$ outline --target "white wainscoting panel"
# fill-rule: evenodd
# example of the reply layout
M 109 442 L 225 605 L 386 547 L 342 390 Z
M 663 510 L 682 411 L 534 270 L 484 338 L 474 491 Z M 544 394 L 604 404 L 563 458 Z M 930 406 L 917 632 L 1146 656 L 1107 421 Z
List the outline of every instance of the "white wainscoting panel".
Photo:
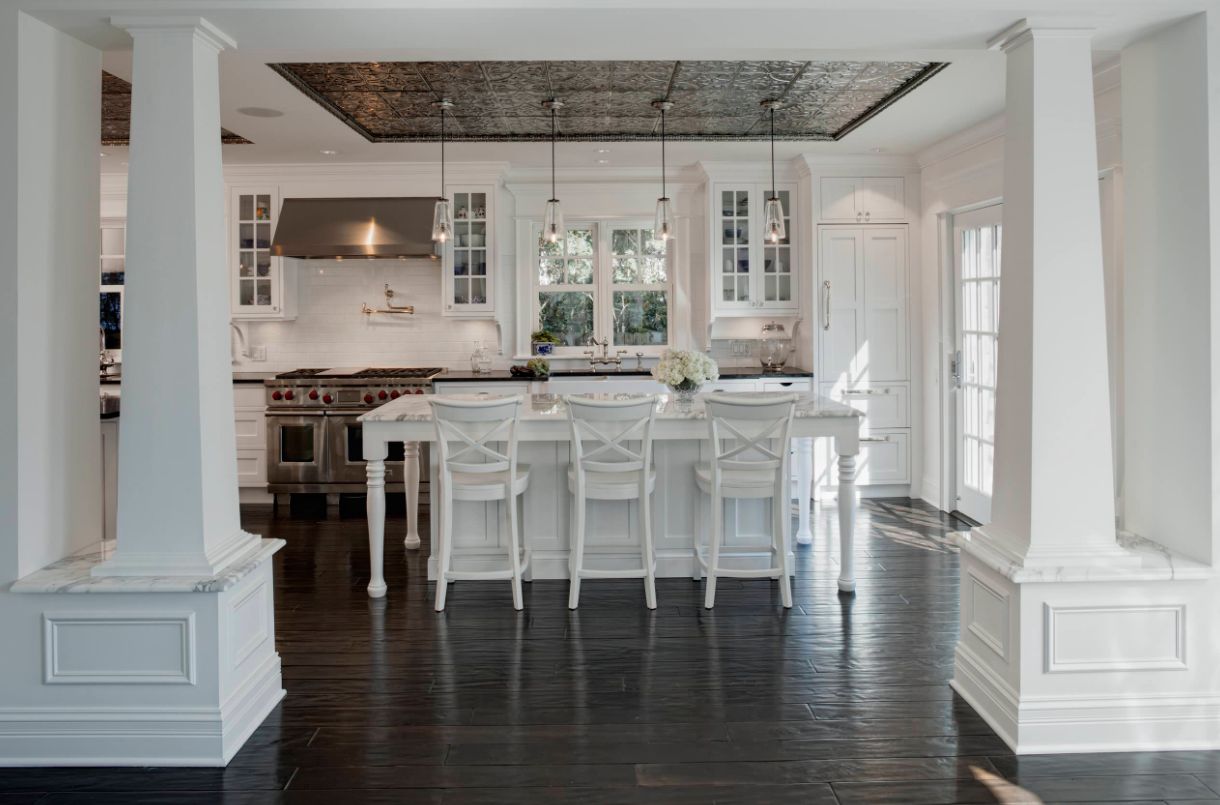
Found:
M 1087 607 L 1055 606 L 1048 603 L 1044 605 L 1045 619 L 1045 673 L 1186 669 L 1185 605 L 1099 606 Z
M 268 591 L 266 583 L 260 583 L 232 604 L 231 654 L 233 667 L 237 667 L 249 657 L 265 642 L 269 639 L 271 633 L 269 619 L 271 612 L 268 602 Z
M 94 611 L 94 612 L 44 614 L 44 683 L 52 684 L 195 684 L 196 673 L 194 612 L 185 612 L 151 616 L 140 613 Z
M 998 590 L 973 573 L 967 573 L 966 582 L 969 586 L 968 600 L 969 606 L 967 630 L 1003 660 L 1007 660 L 1009 651 L 1010 596 L 1007 592 Z

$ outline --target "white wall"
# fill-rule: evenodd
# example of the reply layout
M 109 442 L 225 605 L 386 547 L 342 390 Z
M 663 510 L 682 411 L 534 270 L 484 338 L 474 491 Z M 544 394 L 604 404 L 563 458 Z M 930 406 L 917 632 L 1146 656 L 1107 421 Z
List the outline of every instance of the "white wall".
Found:
M 1126 377 L 1126 453 L 1125 512 L 1128 529 L 1206 563 L 1215 559 L 1217 477 L 1214 441 L 1217 411 L 1215 333 L 1218 216 L 1214 197 L 1220 134 L 1215 117 L 1216 67 L 1207 61 L 1208 24 L 1200 14 L 1143 39 L 1123 51 L 1123 157 L 1126 188 Z M 1214 22 L 1212 51 L 1216 53 Z
M 266 363 L 243 362 L 244 367 L 256 370 L 335 366 L 436 366 L 467 369 L 475 340 L 482 340 L 493 352 L 499 348 L 499 329 L 494 321 L 447 318 L 441 315 L 441 262 L 420 258 L 405 260 L 294 260 L 298 281 L 298 319 L 290 322 L 247 323 L 249 344 L 267 346 Z M 385 307 L 384 286 L 388 283 L 395 292 L 394 303 L 415 305 L 415 315 L 396 314 L 362 315 L 361 303 L 377 308 Z M 508 355 L 497 363 L 507 363 Z
M 27 15 L 5 7 L 0 13 L 0 108 L 8 110 L 0 122 L 0 240 L 5 246 L 0 261 L 5 293 L 0 304 L 0 325 L 4 330 L 0 375 L 7 393 L 0 440 L 0 583 L 23 575 L 101 538 L 100 437 L 96 396 L 97 317 L 98 137 L 101 53 Z

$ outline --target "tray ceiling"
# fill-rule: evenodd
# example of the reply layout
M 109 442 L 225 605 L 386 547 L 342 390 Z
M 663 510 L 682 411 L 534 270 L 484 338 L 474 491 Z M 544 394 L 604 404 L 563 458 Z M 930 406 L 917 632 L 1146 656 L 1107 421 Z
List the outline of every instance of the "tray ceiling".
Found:
M 667 116 L 667 137 L 690 140 L 762 140 L 769 135 L 768 120 L 759 103 L 772 98 L 783 102 L 775 117 L 777 140 L 838 140 L 947 66 L 936 62 L 788 61 L 583 61 L 524 62 L 483 62 L 277 63 L 268 66 L 371 142 L 412 142 L 437 140 L 440 122 L 432 103 L 444 97 L 455 102 L 446 126 L 446 138 L 455 141 L 530 141 L 550 138 L 550 118 L 541 101 L 555 96 L 565 103 L 558 116 L 559 139 L 571 141 L 624 141 L 653 139 L 659 135 L 658 114 L 651 105 L 654 100 L 668 100 L 675 104 Z
M 101 129 L 101 145 L 106 146 L 125 146 L 129 144 L 130 134 L 131 95 L 132 88 L 129 82 L 103 70 L 102 74 Z M 251 141 L 221 127 L 221 142 L 225 144 L 250 144 Z

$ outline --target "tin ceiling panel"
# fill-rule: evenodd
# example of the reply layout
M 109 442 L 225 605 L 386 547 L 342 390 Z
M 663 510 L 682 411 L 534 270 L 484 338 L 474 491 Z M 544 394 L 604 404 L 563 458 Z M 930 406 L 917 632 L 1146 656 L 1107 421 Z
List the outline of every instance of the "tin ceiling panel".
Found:
M 103 70 L 102 74 L 101 131 L 101 144 L 105 146 L 127 146 L 130 138 L 131 83 Z M 221 127 L 221 142 L 225 144 L 250 144 L 251 141 Z
M 558 116 L 559 139 L 573 141 L 649 140 L 658 137 L 658 116 L 651 102 L 669 99 L 674 105 L 667 117 L 667 134 L 678 140 L 755 140 L 767 138 L 770 129 L 760 102 L 777 98 L 784 104 L 776 113 L 776 138 L 788 140 L 838 140 L 947 66 L 933 62 L 687 61 L 522 61 L 510 62 L 280 63 L 268 66 L 371 142 L 435 141 L 439 135 L 439 122 L 433 102 L 447 97 L 455 103 L 446 126 L 446 137 L 454 141 L 531 141 L 550 138 L 549 114 L 541 102 L 555 96 L 565 103 Z

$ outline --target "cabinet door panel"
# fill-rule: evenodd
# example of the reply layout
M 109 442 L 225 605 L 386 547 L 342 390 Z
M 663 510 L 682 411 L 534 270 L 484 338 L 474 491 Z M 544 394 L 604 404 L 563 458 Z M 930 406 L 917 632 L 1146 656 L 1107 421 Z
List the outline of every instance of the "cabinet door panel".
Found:
M 904 192 L 904 180 L 898 176 L 863 179 L 858 199 L 861 208 L 871 223 L 890 220 L 904 220 L 906 216 Z
M 908 450 L 909 444 L 909 432 L 901 431 L 880 433 L 875 431 L 861 439 L 858 476 L 858 483 L 862 485 L 908 483 L 910 479 Z
M 828 221 L 844 221 L 851 222 L 856 221 L 856 216 L 859 209 L 857 203 L 858 180 L 854 178 L 832 177 L 826 177 L 821 180 L 821 219 Z
M 859 364 L 860 380 L 893 381 L 907 379 L 907 280 L 906 231 L 901 228 L 866 229 L 863 234 L 863 262 L 865 322 L 864 327 L 867 340 L 867 365 Z
M 868 358 L 859 351 L 864 344 L 863 321 L 860 308 L 863 294 L 861 269 L 863 257 L 861 232 L 857 229 L 823 229 L 821 235 L 821 304 L 823 348 L 823 378 L 832 382 L 843 380 L 850 382 L 857 380 L 859 362 Z

